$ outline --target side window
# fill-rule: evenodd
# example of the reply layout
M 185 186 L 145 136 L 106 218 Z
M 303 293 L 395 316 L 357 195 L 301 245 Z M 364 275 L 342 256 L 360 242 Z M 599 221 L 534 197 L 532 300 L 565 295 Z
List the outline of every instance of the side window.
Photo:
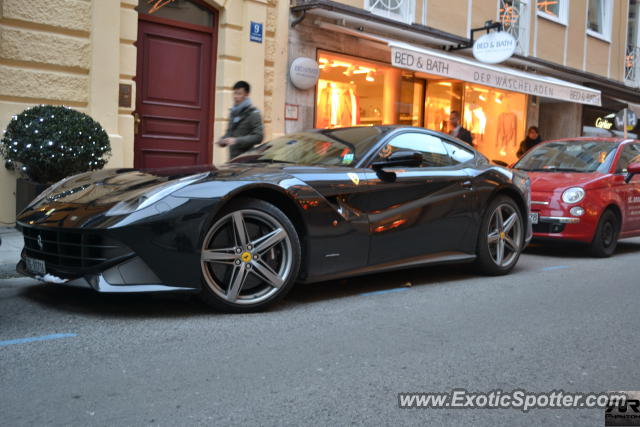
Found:
M 620 155 L 616 169 L 616 173 L 627 173 L 627 166 L 632 163 L 640 162 L 640 144 L 635 143 L 633 144 L 628 144 L 624 146 Z
M 392 139 L 378 154 L 377 160 L 382 160 L 388 157 L 393 153 L 399 151 L 409 151 L 420 152 L 423 157 L 423 162 L 422 167 L 437 167 L 448 166 L 452 164 L 451 160 L 447 152 L 441 139 L 435 136 L 418 133 L 404 133 Z
M 475 157 L 475 154 L 469 150 L 461 147 L 456 144 L 449 142 L 445 140 L 443 142 L 447 150 L 449 155 L 453 162 L 453 164 L 461 164 L 471 160 Z

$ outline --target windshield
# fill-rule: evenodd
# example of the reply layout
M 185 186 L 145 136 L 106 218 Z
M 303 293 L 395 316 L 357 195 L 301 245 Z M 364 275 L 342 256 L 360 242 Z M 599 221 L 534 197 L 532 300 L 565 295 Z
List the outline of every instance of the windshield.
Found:
M 276 163 L 286 163 L 310 165 L 329 165 L 352 166 L 364 155 L 369 151 L 385 130 L 373 127 L 356 127 L 312 132 L 302 132 L 283 136 L 264 143 L 245 153 L 233 159 L 232 163 L 251 163 L 255 162 Z
M 551 142 L 539 145 L 526 154 L 514 167 L 523 171 L 572 172 L 607 172 L 615 153 L 618 144 L 609 142 L 589 140 L 572 140 L 568 141 Z

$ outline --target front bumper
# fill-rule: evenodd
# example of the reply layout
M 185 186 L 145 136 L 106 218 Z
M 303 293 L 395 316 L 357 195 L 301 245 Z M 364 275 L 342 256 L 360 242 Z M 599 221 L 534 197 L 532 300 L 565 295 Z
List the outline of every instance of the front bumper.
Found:
M 539 222 L 545 223 L 558 224 L 576 224 L 580 223 L 580 218 L 576 217 L 562 217 L 544 216 L 540 216 L 539 218 Z
M 539 203 L 532 205 L 532 212 L 539 214 L 538 223 L 533 225 L 533 238 L 535 239 L 569 240 L 588 243 L 592 241 L 598 218 L 597 213 L 590 209 L 585 209 L 585 214 L 580 217 L 567 215 L 571 206 L 558 206 L 554 204 L 553 208 Z
M 48 283 L 59 285 L 91 289 L 103 293 L 134 293 L 180 291 L 195 291 L 195 289 L 160 284 L 159 280 L 140 258 L 135 257 L 99 273 L 88 274 L 75 278 L 63 278 L 50 274 L 40 275 L 27 270 L 25 261 L 21 260 L 16 267 L 17 273 Z

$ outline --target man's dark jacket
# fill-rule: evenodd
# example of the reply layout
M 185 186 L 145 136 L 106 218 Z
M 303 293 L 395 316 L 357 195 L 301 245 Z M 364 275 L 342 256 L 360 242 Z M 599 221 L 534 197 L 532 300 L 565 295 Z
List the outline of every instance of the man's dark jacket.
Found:
M 230 146 L 230 158 L 233 158 L 247 151 L 256 145 L 262 142 L 264 133 L 261 115 L 258 109 L 251 104 L 236 113 L 231 113 L 228 129 L 223 138 L 227 138 L 232 137 L 236 139 L 236 142 Z
M 470 145 L 472 145 L 472 137 L 471 132 L 466 129 L 462 126 L 459 130 L 457 138 L 469 144 Z

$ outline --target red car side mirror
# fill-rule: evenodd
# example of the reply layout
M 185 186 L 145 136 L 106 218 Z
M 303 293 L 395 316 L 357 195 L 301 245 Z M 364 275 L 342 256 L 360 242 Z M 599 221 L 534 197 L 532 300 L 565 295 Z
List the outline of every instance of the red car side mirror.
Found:
M 627 170 L 627 174 L 625 178 L 625 183 L 629 183 L 635 174 L 640 174 L 640 162 L 635 162 L 637 163 L 632 163 L 628 165 Z

